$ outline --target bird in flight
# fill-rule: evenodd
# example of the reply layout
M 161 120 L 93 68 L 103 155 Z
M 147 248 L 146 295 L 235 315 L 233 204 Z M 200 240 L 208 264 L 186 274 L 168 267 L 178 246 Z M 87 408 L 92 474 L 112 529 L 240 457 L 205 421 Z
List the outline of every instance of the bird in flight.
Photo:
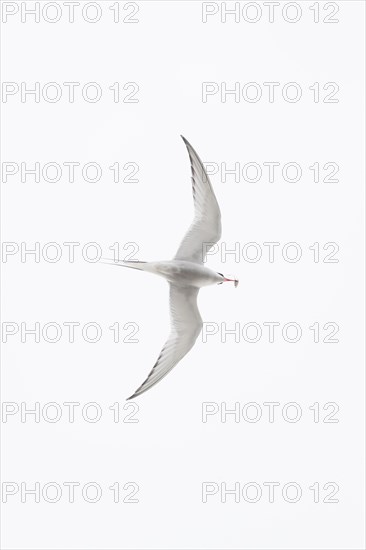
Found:
M 121 261 L 107 260 L 107 263 L 149 272 L 162 276 L 168 281 L 170 289 L 171 332 L 154 366 L 146 379 L 128 399 L 133 399 L 145 392 L 166 376 L 191 349 L 202 329 L 202 320 L 197 304 L 197 297 L 200 287 L 232 281 L 237 288 L 238 280 L 229 278 L 204 266 L 206 254 L 221 238 L 221 213 L 212 186 L 202 162 L 193 148 L 185 138 L 181 136 L 187 148 L 191 165 L 191 176 L 194 205 L 194 218 L 173 259 L 168 261 L 145 262 L 141 261 Z

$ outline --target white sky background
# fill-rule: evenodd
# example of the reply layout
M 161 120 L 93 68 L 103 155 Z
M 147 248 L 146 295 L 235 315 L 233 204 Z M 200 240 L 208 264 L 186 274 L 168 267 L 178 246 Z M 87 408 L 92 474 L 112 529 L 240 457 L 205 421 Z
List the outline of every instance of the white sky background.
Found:
M 282 1 L 271 24 L 265 2 L 254 3 L 262 14 L 255 24 L 230 16 L 222 23 L 221 3 L 210 3 L 215 13 L 202 22 L 202 2 L 137 2 L 136 24 L 121 21 L 136 8 L 120 1 L 120 23 L 113 23 L 112 1 L 98 2 L 102 17 L 94 25 L 83 18 L 81 0 L 72 24 L 63 1 L 57 4 L 61 19 L 54 24 L 29 16 L 22 22 L 22 9 L 34 7 L 34 2 L 2 2 L 2 81 L 30 87 L 57 82 L 63 96 L 56 102 L 2 93 L 3 136 L 2 163 L 14 163 L 20 170 L 2 183 L 2 240 L 20 249 L 3 260 L 2 320 L 20 329 L 2 345 L 2 400 L 15 403 L 12 415 L 2 416 L 2 480 L 20 488 L 3 505 L 3 549 L 335 549 L 363 549 L 363 409 L 364 145 L 364 2 L 298 2 L 302 12 L 296 24 L 284 20 Z M 191 220 L 193 211 L 188 157 L 180 133 L 191 142 L 204 162 L 228 167 L 256 162 L 263 171 L 257 183 L 218 172 L 210 177 L 222 212 L 223 234 L 219 251 L 210 257 L 207 266 L 240 279 L 240 286 L 222 285 L 201 290 L 198 302 L 203 319 L 219 332 L 197 340 L 195 347 L 162 382 L 136 400 L 135 423 L 125 421 L 134 406 L 124 410 L 125 399 L 145 380 L 169 332 L 168 287 L 160 277 L 85 261 L 80 251 L 86 243 L 96 242 L 110 258 L 112 243 L 136 243 L 138 260 L 171 259 Z M 255 81 L 263 96 L 256 103 L 217 93 L 202 101 L 202 82 L 226 83 L 228 89 Z M 42 326 L 53 321 L 63 330 L 59 342 L 21 340 L 21 324 Z M 63 169 L 59 182 L 35 181 L 31 174 L 21 181 L 21 163 L 31 166 L 57 162 Z M 59 502 L 51 503 L 41 494 L 39 504 L 30 495 L 21 503 L 21 482 L 29 487 L 54 482 L 63 489 Z M 21 422 L 21 402 L 29 408 L 55 401 L 63 414 L 54 424 L 41 414 L 39 424 L 29 415 Z M 30 248 L 57 242 L 63 256 L 55 263 L 29 255 L 21 262 L 21 242 Z M 259 485 L 263 494 L 256 503 L 229 494 L 223 504 L 220 482 L 230 489 L 252 482 Z M 110 485 L 139 484 L 138 503 L 114 502 Z M 123 97 L 133 89 L 122 90 L 126 82 L 138 83 L 137 103 L 114 102 L 110 86 L 119 81 Z M 137 182 L 114 182 L 110 166 L 120 162 L 122 178 L 128 173 L 125 163 L 138 164 Z M 122 339 L 131 332 L 126 323 L 138 324 L 137 342 L 114 343 L 110 326 L 120 322 Z M 97 82 L 103 95 L 96 104 L 82 99 L 81 88 L 88 82 Z M 103 494 L 97 503 L 86 502 L 80 490 L 88 481 L 98 484 Z M 92 321 L 103 331 L 99 342 L 89 343 L 82 338 L 81 328 Z M 97 163 L 103 172 L 98 182 L 85 181 L 80 168 L 88 162 Z M 288 343 L 282 336 L 283 325 L 297 322 L 303 334 L 297 343 Z M 302 173 L 298 182 L 285 181 L 280 171 L 289 161 L 299 164 Z M 284 484 L 294 482 L 303 490 L 298 502 L 290 503 L 281 495 Z M 241 332 L 247 323 L 257 323 L 263 332 L 257 343 L 248 343 Z M 81 408 L 94 401 L 103 413 L 99 422 L 83 420 Z M 281 254 L 286 243 L 296 242 L 302 254 L 298 262 L 286 261 Z M 298 102 L 285 101 L 281 92 L 288 82 L 295 82 L 302 95 Z M 294 401 L 302 412 L 298 423 L 283 419 L 283 406 Z M 250 423 L 241 412 L 253 401 L 263 416 Z M 263 256 L 256 262 L 249 262 L 246 253 L 248 243 L 256 243 Z M 202 502 L 202 483 L 211 482 L 219 491 Z M 202 409 L 209 401 L 220 410 L 202 422 Z M 72 504 L 63 482 L 80 482 Z M 326 243 L 337 243 L 336 263 L 323 262 L 334 248 L 322 249 Z M 66 242 L 77 242 L 74 264 L 68 261 Z M 338 165 L 337 182 L 322 181 L 332 170 L 325 163 Z M 241 417 L 220 417 L 220 411 L 236 405 Z M 323 102 L 334 87 L 322 88 L 329 83 L 337 83 L 336 103 Z M 74 104 L 69 102 L 66 82 L 77 82 Z M 69 422 L 66 402 L 77 402 L 74 423 Z M 269 502 L 267 482 L 278 482 L 274 502 Z M 64 162 L 79 162 L 71 183 Z M 78 322 L 73 343 L 63 322 Z M 267 322 L 278 322 L 273 343 L 269 343 Z M 272 183 L 268 177 L 268 162 L 280 163 Z M 109 406 L 120 402 L 120 421 L 115 423 Z M 278 402 L 273 423 L 268 421 L 268 402 Z M 239 324 L 240 334 L 224 337 L 221 322 L 230 330 Z M 268 260 L 268 242 L 278 242 L 273 263 Z M 268 101 L 268 82 L 277 82 L 273 103 Z M 324 343 L 336 324 L 338 343 Z M 336 484 L 339 488 L 333 503 L 323 502 Z M 320 422 L 314 422 L 313 403 L 320 403 Z M 320 343 L 314 343 L 314 322 L 320 325 Z M 320 503 L 314 503 L 314 482 L 320 485 Z M 314 262 L 313 243 L 319 243 L 320 262 Z M 320 164 L 320 181 L 315 183 L 313 165 Z M 319 82 L 319 102 L 314 102 L 313 84 Z M 319 24 L 314 18 L 313 4 L 319 6 Z M 239 257 L 225 253 L 225 248 L 239 250 Z M 333 423 L 323 420 L 338 408 Z M 336 23 L 324 23 L 325 16 L 340 20 Z M 56 17 L 52 5 L 45 17 Z M 122 500 L 131 491 L 121 489 Z

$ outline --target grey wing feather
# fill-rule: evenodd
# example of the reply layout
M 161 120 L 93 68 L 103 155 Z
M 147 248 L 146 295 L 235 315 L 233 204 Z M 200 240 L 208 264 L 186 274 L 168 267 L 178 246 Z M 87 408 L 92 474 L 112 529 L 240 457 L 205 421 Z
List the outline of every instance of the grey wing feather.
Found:
M 148 377 L 129 399 L 133 399 L 149 389 L 167 375 L 170 371 L 188 352 L 193 346 L 202 328 L 202 320 L 198 309 L 197 302 L 198 288 L 189 286 L 185 287 L 180 286 L 170 283 L 170 290 L 171 331 L 169 337 Z
M 221 214 L 212 186 L 201 160 L 189 142 L 181 135 L 189 154 L 191 164 L 192 182 L 192 187 L 194 202 L 194 219 L 176 253 L 175 259 L 191 261 L 197 263 L 203 263 L 205 258 L 205 254 L 221 237 Z M 208 243 L 212 243 L 210 247 Z

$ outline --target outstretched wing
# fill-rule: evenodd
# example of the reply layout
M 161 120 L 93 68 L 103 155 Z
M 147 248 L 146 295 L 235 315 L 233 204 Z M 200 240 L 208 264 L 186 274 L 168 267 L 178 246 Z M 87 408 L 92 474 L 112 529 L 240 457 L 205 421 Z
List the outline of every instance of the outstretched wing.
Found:
M 149 389 L 163 378 L 188 352 L 193 346 L 202 328 L 202 321 L 197 304 L 197 297 L 199 289 L 195 287 L 183 287 L 170 283 L 170 290 L 171 331 L 169 337 L 162 350 L 153 368 L 144 382 L 128 399 L 132 399 L 136 397 Z
M 201 160 L 189 142 L 182 136 L 181 136 L 187 148 L 190 157 L 192 177 L 191 178 L 195 212 L 194 219 L 178 249 L 174 259 L 191 261 L 197 263 L 203 263 L 206 252 L 221 238 L 221 213 L 210 181 Z M 208 243 L 212 243 L 210 247 Z

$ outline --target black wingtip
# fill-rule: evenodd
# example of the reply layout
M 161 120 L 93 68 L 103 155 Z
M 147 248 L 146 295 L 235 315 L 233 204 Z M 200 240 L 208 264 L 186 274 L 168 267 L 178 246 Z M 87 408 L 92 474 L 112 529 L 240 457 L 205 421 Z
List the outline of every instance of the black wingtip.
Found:
M 135 396 L 136 398 L 136 394 L 134 394 L 132 395 L 127 398 L 126 397 L 126 401 L 132 400 Z

